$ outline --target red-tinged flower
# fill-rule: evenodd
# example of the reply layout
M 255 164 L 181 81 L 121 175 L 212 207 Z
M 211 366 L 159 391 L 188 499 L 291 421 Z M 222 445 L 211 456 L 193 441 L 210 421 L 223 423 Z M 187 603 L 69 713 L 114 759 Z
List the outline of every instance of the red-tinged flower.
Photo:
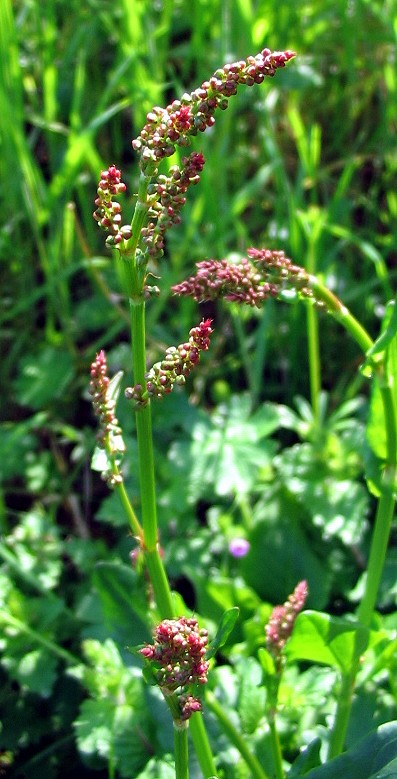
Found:
M 139 384 L 126 389 L 125 393 L 127 398 L 133 400 L 136 408 L 143 408 L 152 397 L 161 398 L 172 391 L 175 384 L 180 385 L 184 384 L 187 378 L 200 359 L 200 352 L 208 350 L 210 343 L 210 337 L 213 331 L 211 324 L 212 320 L 208 319 L 202 321 L 199 326 L 191 329 L 189 333 L 189 341 L 181 344 L 177 347 L 167 347 L 165 358 L 161 362 L 155 363 L 145 376 L 146 382 L 146 388 Z
M 209 664 L 204 658 L 208 647 L 208 632 L 204 629 L 200 629 L 196 618 L 182 618 L 164 620 L 157 626 L 154 632 L 154 644 L 143 647 L 139 651 L 146 660 L 150 661 L 158 684 L 165 694 L 170 694 L 181 688 L 187 688 L 191 685 L 206 684 Z
M 268 649 L 273 656 L 278 671 L 281 670 L 283 658 L 282 653 L 285 645 L 293 630 L 296 618 L 304 606 L 308 595 L 308 586 L 306 581 L 302 580 L 296 587 L 294 591 L 283 605 L 279 605 L 275 606 L 271 614 L 269 621 L 265 627 L 266 639 L 266 644 Z
M 211 259 L 196 263 L 197 272 L 186 280 L 172 287 L 172 292 L 177 295 L 190 296 L 199 302 L 221 298 L 247 305 L 259 307 L 269 298 L 278 296 L 289 288 L 295 289 L 300 296 L 314 298 L 310 283 L 310 276 L 303 268 L 292 263 L 283 251 L 251 248 L 247 250 L 248 258 L 242 258 L 237 264 L 229 262 L 225 259 L 219 260 Z M 321 306 L 321 301 L 314 301 Z
M 243 258 L 239 264 L 233 264 L 225 260 L 207 260 L 197 263 L 197 273 L 179 284 L 172 287 L 172 292 L 177 295 L 190 296 L 199 302 L 221 298 L 253 306 L 260 307 L 265 300 L 278 294 L 278 288 L 273 284 L 264 281 L 261 275 L 247 259 Z
M 184 94 L 180 100 L 174 100 L 166 109 L 156 106 L 147 116 L 147 121 L 139 136 L 132 143 L 134 149 L 140 153 L 142 170 L 154 162 L 173 154 L 177 145 L 182 146 L 188 145 L 191 138 L 214 124 L 214 113 L 219 107 L 222 111 L 227 107 L 229 98 L 236 93 L 239 85 L 251 86 L 256 83 L 262 83 L 265 77 L 273 76 L 278 68 L 282 68 L 296 54 L 292 51 L 272 52 L 268 48 L 258 54 L 237 62 L 226 65 L 215 72 L 211 78 L 190 94 Z
M 159 259 L 163 254 L 165 232 L 174 224 L 178 224 L 181 220 L 180 213 L 186 201 L 185 195 L 189 186 L 198 184 L 200 178 L 200 174 L 204 166 L 204 158 L 202 154 L 194 152 L 187 157 L 183 157 L 181 166 L 175 165 L 170 168 L 168 176 L 159 174 L 155 182 L 149 185 L 148 193 L 150 205 L 148 212 L 149 222 L 141 231 L 141 242 L 142 250 L 152 259 Z
M 121 206 L 118 201 L 112 200 L 112 196 L 117 196 L 126 192 L 126 187 L 125 183 L 121 181 L 121 171 L 112 164 L 106 171 L 102 171 L 97 190 L 97 197 L 95 201 L 97 208 L 93 216 L 101 228 L 109 233 L 108 242 L 114 246 L 131 237 L 131 227 L 128 225 L 121 226 Z
M 97 435 L 98 447 L 105 449 L 109 456 L 118 458 L 125 452 L 125 446 L 122 437 L 122 432 L 115 414 L 115 401 L 110 395 L 110 380 L 107 374 L 107 361 L 105 352 L 102 349 L 97 355 L 91 366 L 90 377 L 89 392 L 92 397 L 92 402 L 94 411 L 99 421 L 99 429 Z M 121 474 L 117 478 L 107 471 L 103 471 L 103 477 L 108 480 L 110 485 L 114 484 L 116 480 L 121 480 Z

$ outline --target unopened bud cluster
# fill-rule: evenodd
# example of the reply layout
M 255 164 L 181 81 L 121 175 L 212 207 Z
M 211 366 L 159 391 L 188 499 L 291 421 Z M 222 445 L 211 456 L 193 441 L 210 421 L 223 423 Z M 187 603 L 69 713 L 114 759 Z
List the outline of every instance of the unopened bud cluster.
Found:
M 296 265 L 281 251 L 274 251 L 267 249 L 249 249 L 247 252 L 249 259 L 243 257 L 237 265 L 224 260 L 206 260 L 196 264 L 197 273 L 179 284 L 172 287 L 173 293 L 177 295 L 190 296 L 199 302 L 221 298 L 259 308 L 269 297 L 277 297 L 285 290 L 287 286 L 295 288 L 301 296 L 312 297 L 313 293 L 309 286 L 309 276 L 304 269 Z
M 204 164 L 203 154 L 194 152 L 187 157 L 183 157 L 181 166 L 175 165 L 170 168 L 169 175 L 158 175 L 156 181 L 150 184 L 148 190 L 148 197 L 150 204 L 148 212 L 149 221 L 146 227 L 141 228 L 141 245 L 151 259 L 163 256 L 164 242 L 164 234 L 172 225 L 177 224 L 181 221 L 180 213 L 186 201 L 185 194 L 189 186 L 198 184 Z
M 157 682 L 165 696 L 177 693 L 180 710 L 180 720 L 187 720 L 196 711 L 201 710 L 201 702 L 192 693 L 191 686 L 206 684 L 209 664 L 204 658 L 208 647 L 208 632 L 204 629 L 200 629 L 196 619 L 182 617 L 178 619 L 165 619 L 156 628 L 154 632 L 154 643 L 141 648 L 139 652 L 150 664 Z
M 116 200 L 112 200 L 112 197 L 122 194 L 126 191 L 126 187 L 125 183 L 121 181 L 121 171 L 112 164 L 106 171 L 102 171 L 97 190 L 97 197 L 95 201 L 97 208 L 93 215 L 99 226 L 110 234 L 106 242 L 111 245 L 116 245 L 131 237 L 131 227 L 128 225 L 121 226 L 121 204 Z
M 91 365 L 90 376 L 89 392 L 92 397 L 92 402 L 94 411 L 99 420 L 99 429 L 97 435 L 98 446 L 106 450 L 109 455 L 117 456 L 124 454 L 124 446 L 121 434 L 122 432 L 115 414 L 115 401 L 109 397 L 109 386 L 110 382 L 107 372 L 107 361 L 105 351 L 101 350 Z M 102 475 L 112 485 L 116 477 L 107 472 Z M 117 480 L 122 480 L 120 475 Z
M 308 595 L 308 586 L 306 581 L 302 580 L 296 587 L 294 591 L 283 605 L 275 606 L 272 612 L 268 623 L 265 628 L 267 648 L 274 658 L 277 670 L 280 670 L 282 665 L 282 653 L 285 645 L 292 632 L 296 618 L 303 608 Z
M 190 144 L 190 138 L 212 126 L 215 122 L 214 113 L 219 107 L 222 111 L 227 108 L 229 98 L 236 93 L 239 85 L 251 86 L 262 82 L 266 76 L 273 76 L 278 68 L 282 68 L 296 54 L 291 51 L 273 52 L 269 49 L 265 49 L 255 56 L 226 65 L 215 72 L 211 78 L 190 94 L 185 93 L 180 100 L 176 100 L 164 109 L 156 106 L 147 116 L 147 121 L 139 137 L 133 141 L 133 148 L 141 153 L 141 165 L 143 169 L 152 162 L 170 156 L 174 153 L 176 145 L 184 147 Z
M 152 397 L 160 398 L 171 392 L 175 384 L 182 385 L 200 359 L 200 352 L 208 350 L 210 343 L 210 337 L 213 331 L 211 327 L 211 319 L 201 321 L 199 326 L 191 329 L 189 333 L 189 341 L 181 344 L 177 347 L 169 347 L 166 351 L 165 359 L 160 362 L 154 364 L 145 376 L 146 382 L 145 388 L 140 384 L 127 388 L 125 392 L 127 398 L 133 400 L 136 408 L 144 407 Z

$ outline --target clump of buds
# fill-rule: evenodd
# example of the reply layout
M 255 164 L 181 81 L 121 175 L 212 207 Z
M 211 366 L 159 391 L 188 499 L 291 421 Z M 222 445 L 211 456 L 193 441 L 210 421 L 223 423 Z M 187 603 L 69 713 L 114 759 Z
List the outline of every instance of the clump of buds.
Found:
M 148 186 L 148 197 L 150 205 L 148 211 L 149 223 L 141 229 L 141 242 L 143 250 L 146 250 L 148 257 L 157 259 L 163 255 L 164 241 L 164 234 L 172 225 L 180 223 L 181 219 L 180 213 L 186 201 L 185 193 L 190 185 L 196 185 L 199 181 L 204 164 L 203 154 L 194 152 L 187 157 L 183 157 L 181 166 L 175 165 L 170 168 L 169 175 L 158 175 L 157 179 Z
M 97 190 L 98 197 L 94 200 L 97 208 L 93 215 L 94 219 L 98 222 L 99 226 L 110 234 L 107 240 L 108 245 L 117 245 L 131 237 L 131 227 L 128 225 L 121 226 L 121 206 L 119 202 L 111 198 L 126 192 L 126 184 L 121 181 L 121 171 L 112 164 L 106 171 L 102 171 Z
M 247 250 L 249 259 L 243 257 L 237 265 L 224 260 L 211 259 L 196 263 L 197 273 L 186 280 L 172 287 L 173 293 L 177 295 L 190 296 L 199 302 L 221 298 L 252 306 L 259 307 L 269 298 L 279 296 L 288 286 L 294 288 L 304 297 L 313 297 L 313 293 L 309 286 L 310 280 L 309 274 L 301 267 L 293 264 L 283 251 L 274 251 L 267 249 L 257 249 L 253 248 Z
M 178 707 L 178 719 L 186 722 L 195 711 L 201 710 L 201 702 L 193 693 L 196 685 L 204 685 L 207 681 L 207 675 L 209 664 L 204 658 L 208 647 L 208 632 L 204 629 L 200 629 L 196 619 L 182 617 L 178 619 L 165 619 L 156 628 L 154 632 L 154 644 L 144 646 L 139 651 L 149 664 L 157 683 L 166 698 L 177 693 Z
M 227 108 L 229 98 L 236 93 L 239 85 L 251 86 L 262 83 L 266 76 L 273 76 L 278 68 L 282 68 L 296 53 L 291 51 L 273 52 L 269 49 L 265 49 L 255 56 L 249 56 L 247 59 L 228 64 L 216 71 L 211 78 L 190 94 L 185 93 L 180 100 L 175 100 L 165 108 L 156 106 L 147 116 L 147 121 L 139 136 L 132 143 L 134 149 L 140 153 L 142 170 L 154 163 L 173 154 L 176 146 L 186 146 L 190 144 L 190 139 L 214 124 L 214 113 L 219 107 L 222 111 Z
M 308 586 L 306 581 L 302 580 L 296 587 L 294 591 L 283 605 L 278 605 L 274 607 L 269 620 L 265 628 L 267 648 L 274 658 L 276 669 L 278 672 L 281 670 L 283 661 L 283 649 L 293 630 L 294 624 L 298 615 L 303 608 L 308 595 Z
M 102 349 L 97 355 L 91 366 L 90 377 L 89 392 L 92 397 L 92 402 L 94 411 L 99 420 L 99 429 L 97 435 L 98 446 L 106 451 L 108 455 L 116 464 L 120 457 L 124 454 L 125 446 L 122 437 L 122 432 L 115 414 L 115 401 L 110 394 L 110 380 L 107 374 L 107 361 L 105 352 Z M 108 481 L 111 486 L 117 481 L 121 481 L 123 476 L 115 470 L 115 473 L 108 470 L 103 471 L 102 475 L 104 479 Z
M 127 398 L 134 401 L 136 409 L 144 407 L 152 397 L 161 398 L 172 391 L 175 384 L 183 385 L 189 375 L 200 359 L 200 352 L 208 350 L 210 343 L 210 336 L 213 331 L 211 327 L 211 319 L 201 321 L 199 326 L 191 329 L 189 333 L 189 341 L 181 344 L 177 347 L 169 347 L 166 351 L 166 356 L 161 362 L 155 363 L 145 376 L 146 382 L 146 388 L 139 384 L 126 389 L 125 394 Z

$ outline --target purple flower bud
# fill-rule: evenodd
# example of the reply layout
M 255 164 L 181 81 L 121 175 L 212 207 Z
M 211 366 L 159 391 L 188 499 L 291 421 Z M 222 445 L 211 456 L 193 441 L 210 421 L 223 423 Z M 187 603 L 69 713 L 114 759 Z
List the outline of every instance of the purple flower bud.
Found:
M 250 543 L 246 539 L 242 538 L 235 538 L 230 541 L 229 546 L 229 551 L 232 556 L 236 558 L 241 558 L 245 556 L 249 551 L 250 547 Z

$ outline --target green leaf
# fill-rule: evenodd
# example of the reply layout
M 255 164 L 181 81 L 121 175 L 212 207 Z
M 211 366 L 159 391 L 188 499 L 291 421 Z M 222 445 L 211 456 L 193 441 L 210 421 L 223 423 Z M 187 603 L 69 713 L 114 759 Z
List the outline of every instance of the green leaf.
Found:
M 265 713 L 266 692 L 262 684 L 262 673 L 261 668 L 257 661 L 253 658 L 246 658 L 238 664 L 238 671 L 240 678 L 240 686 L 237 707 L 244 733 L 252 734 L 256 731 Z
M 306 776 L 308 771 L 321 765 L 320 755 L 321 743 L 321 739 L 315 738 L 299 755 L 292 765 L 291 769 L 288 773 L 288 779 L 299 779 L 299 777 Z
M 387 303 L 385 314 L 382 325 L 382 332 L 367 353 L 365 362 L 361 365 L 361 371 L 363 375 L 371 377 L 373 372 L 373 367 L 385 361 L 386 357 L 386 352 L 393 342 L 394 349 L 396 346 L 397 324 L 397 307 L 394 300 Z
M 307 611 L 298 615 L 292 635 L 285 648 L 285 654 L 289 660 L 306 660 L 339 668 L 342 672 L 346 672 L 350 669 L 353 658 L 365 650 L 368 643 L 368 630 L 358 624 L 323 613 L 311 611 Z
M 219 496 L 236 493 L 247 493 L 253 489 L 261 475 L 271 473 L 272 461 L 276 448 L 275 442 L 264 439 L 279 427 L 280 421 L 274 406 L 264 406 L 251 416 L 249 396 L 232 396 L 227 403 L 219 405 L 210 418 L 203 415 L 193 428 L 191 443 L 177 442 L 170 448 L 170 455 L 174 469 L 179 469 L 178 480 L 179 485 L 182 470 L 189 501 L 194 502 L 204 495 L 207 499 L 209 489 Z
M 15 389 L 18 400 L 21 404 L 35 409 L 39 409 L 47 405 L 54 405 L 61 398 L 74 376 L 74 369 L 72 357 L 65 349 L 59 349 L 45 345 L 38 353 L 28 355 L 21 361 L 19 377 L 15 380 Z
M 341 779 L 341 777 L 348 779 L 394 779 L 397 775 L 397 722 L 393 721 L 383 725 L 365 737 L 351 749 L 328 763 L 303 774 L 306 779 Z
M 128 567 L 119 563 L 103 562 L 96 565 L 93 576 L 93 582 L 98 592 L 102 606 L 105 624 L 112 635 L 122 646 L 141 643 L 149 638 L 146 622 L 147 616 L 147 605 L 145 595 L 134 571 Z
M 223 647 L 232 631 L 239 616 L 239 611 L 238 607 L 234 607 L 223 613 L 223 615 L 215 637 L 211 642 L 208 650 L 206 653 L 206 659 L 212 659 L 220 647 Z

